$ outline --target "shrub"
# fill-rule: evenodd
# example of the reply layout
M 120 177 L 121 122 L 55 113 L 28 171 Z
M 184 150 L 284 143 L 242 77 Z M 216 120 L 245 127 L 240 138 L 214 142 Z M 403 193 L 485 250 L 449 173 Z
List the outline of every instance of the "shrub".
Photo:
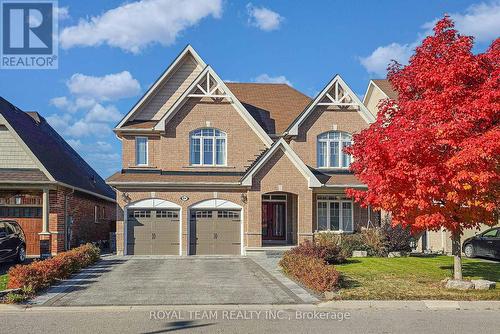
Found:
M 34 293 L 53 284 L 56 280 L 68 278 L 73 273 L 96 262 L 100 256 L 100 252 L 98 248 L 90 244 L 87 244 L 60 254 L 48 259 L 39 261 L 35 261 L 27 265 L 17 265 L 10 269 L 8 273 L 9 275 L 8 288 L 21 288 L 25 291 L 30 291 Z
M 385 241 L 387 252 L 411 252 L 412 248 L 411 247 L 412 235 L 409 227 L 405 228 L 399 225 L 393 227 L 389 221 L 388 223 L 384 224 L 382 228 L 385 236 Z
M 314 243 L 307 240 L 298 246 L 291 249 L 290 252 L 297 255 L 302 255 L 324 260 L 327 264 L 336 264 L 345 262 L 346 259 L 342 252 L 342 249 L 336 244 L 332 243 L 328 244 L 324 244 Z
M 285 273 L 293 277 L 309 288 L 317 292 L 333 291 L 337 287 L 339 279 L 339 272 L 331 265 L 329 265 L 322 259 L 297 253 L 291 250 L 286 252 L 280 261 L 280 265 L 283 269 Z

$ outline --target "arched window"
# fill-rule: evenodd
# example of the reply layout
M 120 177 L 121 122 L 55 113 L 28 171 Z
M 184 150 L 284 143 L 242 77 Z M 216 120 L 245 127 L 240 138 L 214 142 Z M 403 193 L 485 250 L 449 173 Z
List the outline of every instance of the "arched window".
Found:
M 226 155 L 227 149 L 226 134 L 218 129 L 208 128 L 193 130 L 190 135 L 190 164 L 196 166 L 222 166 L 226 165 L 227 153 Z
M 319 168 L 349 168 L 351 161 L 351 156 L 343 152 L 343 148 L 350 146 L 352 143 L 352 138 L 350 134 L 344 132 L 334 131 L 326 132 L 319 135 L 317 141 L 317 164 Z

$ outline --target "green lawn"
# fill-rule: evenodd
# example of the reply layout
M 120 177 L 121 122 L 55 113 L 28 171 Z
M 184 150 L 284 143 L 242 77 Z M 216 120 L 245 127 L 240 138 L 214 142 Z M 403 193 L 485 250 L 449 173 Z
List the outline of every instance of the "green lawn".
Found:
M 8 275 L 6 274 L 2 275 L 0 275 L 0 291 L 6 289 L 8 279 Z
M 335 266 L 342 274 L 340 294 L 340 299 L 377 299 L 390 300 L 411 299 L 415 300 L 420 299 L 480 300 L 500 300 L 500 263 L 492 263 L 469 259 L 463 259 L 463 278 L 473 279 L 482 278 L 497 282 L 497 289 L 487 291 L 461 291 L 444 289 L 442 285 L 441 280 L 452 276 L 453 258 L 448 256 L 437 256 L 434 257 L 371 258 L 353 258 L 344 264 Z

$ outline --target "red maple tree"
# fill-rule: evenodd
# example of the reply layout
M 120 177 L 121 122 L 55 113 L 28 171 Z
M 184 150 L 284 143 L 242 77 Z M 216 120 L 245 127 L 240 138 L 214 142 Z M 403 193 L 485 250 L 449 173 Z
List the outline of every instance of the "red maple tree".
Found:
M 460 35 L 454 28 L 453 22 L 446 16 L 434 26 L 434 35 L 426 37 L 418 47 L 406 66 L 393 62 L 389 67 L 388 79 L 398 94 L 398 101 L 388 99 L 381 101 L 376 121 L 370 127 L 354 137 L 354 145 L 346 151 L 355 157 L 350 169 L 369 187 L 367 191 L 350 189 L 346 192 L 357 201 L 391 213 L 393 225 L 410 226 L 413 232 L 428 230 L 438 230 L 442 227 L 451 232 L 455 267 L 455 279 L 461 279 L 460 237 L 464 229 L 475 228 L 480 224 L 495 225 L 498 221 L 500 186 L 500 39 L 496 39 L 484 54 L 472 54 L 473 37 Z

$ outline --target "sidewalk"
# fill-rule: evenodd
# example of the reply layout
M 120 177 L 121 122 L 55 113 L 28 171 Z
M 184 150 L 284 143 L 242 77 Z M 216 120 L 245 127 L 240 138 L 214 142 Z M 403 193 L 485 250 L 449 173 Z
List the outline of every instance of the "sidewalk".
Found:
M 100 311 L 116 312 L 162 310 L 241 310 L 281 310 L 285 309 L 289 310 L 302 309 L 322 311 L 333 310 L 339 311 L 352 310 L 411 310 L 415 311 L 438 310 L 463 310 L 486 311 L 500 311 L 500 301 L 457 301 L 435 300 L 427 300 L 423 301 L 334 301 L 324 302 L 316 305 L 310 304 L 292 304 L 272 305 L 268 304 L 258 305 L 254 304 L 248 305 L 244 304 L 238 305 L 160 305 L 106 306 L 61 306 L 57 307 L 47 306 L 19 305 L 0 304 L 0 313 L 37 312 L 77 312 Z

